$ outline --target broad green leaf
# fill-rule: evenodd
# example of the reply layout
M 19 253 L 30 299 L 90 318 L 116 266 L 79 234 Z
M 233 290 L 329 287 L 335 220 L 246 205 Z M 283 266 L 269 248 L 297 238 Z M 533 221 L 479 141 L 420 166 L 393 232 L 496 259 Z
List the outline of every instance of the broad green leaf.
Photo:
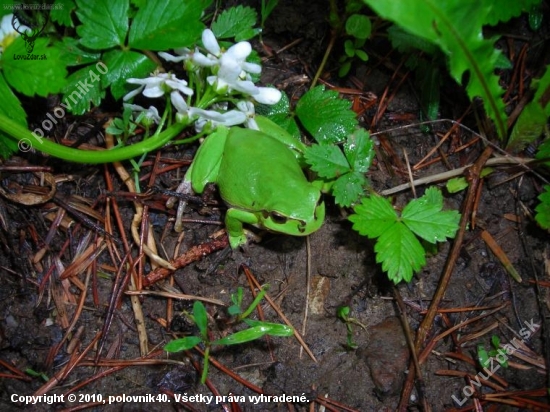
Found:
M 550 228 L 550 186 L 548 185 L 544 187 L 544 191 L 538 198 L 541 203 L 535 208 L 536 214 L 535 219 L 540 226 L 548 231 Z
M 71 37 L 64 37 L 62 42 L 57 44 L 60 51 L 60 58 L 62 59 L 66 66 L 76 66 L 90 63 L 98 61 L 101 55 L 100 53 L 92 52 L 82 49 L 79 44 L 79 41 Z
M 232 334 L 225 337 L 212 342 L 212 345 L 230 345 L 239 344 L 251 341 L 258 339 L 262 337 L 270 331 L 270 327 L 263 325 L 258 325 Z
M 0 72 L 0 96 L 2 96 L 2 99 L 0 99 L 0 113 L 4 115 L 22 125 L 27 126 L 26 113 L 22 107 L 20 102 L 8 85 L 1 71 Z
M 341 206 L 348 207 L 358 200 L 360 196 L 364 194 L 364 187 L 368 182 L 363 174 L 356 172 L 350 172 L 338 178 L 334 183 L 332 187 L 332 194 L 334 195 L 336 203 Z
M 514 17 L 518 17 L 523 12 L 531 10 L 532 6 L 540 4 L 542 0 L 500 0 L 496 2 L 493 0 L 480 0 L 480 6 L 489 7 L 491 8 L 486 20 L 485 24 L 491 25 L 495 25 L 502 22 L 506 22 Z
M 40 95 L 44 97 L 50 94 L 55 94 L 60 92 L 65 85 L 67 72 L 66 68 L 60 57 L 61 54 L 59 49 L 55 47 L 48 47 L 48 39 L 44 38 L 39 38 L 35 41 L 33 53 L 28 55 L 22 38 L 18 36 L 2 55 L 2 64 L 6 80 L 10 85 L 18 91 L 28 96 Z M 21 56 L 25 57 L 29 56 L 38 58 L 31 60 L 22 59 Z
M 0 18 L 6 15 L 14 13 L 13 12 L 13 10 L 11 6 L 13 5 L 13 0 L 7 0 L 3 1 L 3 7 L 0 8 Z
M 281 98 L 278 103 L 274 105 L 258 104 L 255 109 L 256 113 L 269 118 L 269 119 L 283 128 L 291 135 L 297 139 L 301 139 L 301 134 L 291 111 L 289 98 L 283 90 Z
M 110 84 L 112 94 L 115 99 L 119 99 L 131 90 L 137 87 L 129 84 L 125 81 L 130 78 L 146 78 L 156 67 L 155 63 L 146 56 L 144 54 L 129 50 L 114 50 L 104 54 L 103 59 L 105 64 L 109 69 L 107 73 L 102 77 L 102 87 L 107 88 Z
M 50 15 L 51 20 L 61 25 L 68 27 L 74 27 L 74 25 L 71 16 L 72 12 L 76 9 L 76 6 L 74 0 L 56 0 L 54 4 L 54 8 L 51 10 Z
M 133 48 L 159 51 L 190 46 L 200 39 L 205 25 L 200 21 L 203 12 L 212 0 L 174 0 L 163 1 L 159 0 L 146 1 L 145 6 L 138 11 L 131 25 L 129 36 L 129 45 Z
M 383 197 L 374 195 L 367 198 L 363 198 L 360 203 L 354 207 L 355 214 L 350 215 L 349 219 L 353 224 L 353 230 L 358 231 L 360 235 L 366 236 L 372 239 L 380 236 L 391 228 L 397 221 L 398 217 L 389 200 Z
M 97 107 L 106 94 L 101 88 L 101 73 L 99 73 L 94 65 L 90 65 L 83 68 L 70 75 L 67 79 L 67 84 L 63 90 L 64 94 L 63 99 L 64 104 L 67 105 L 70 111 L 75 114 L 81 115 L 90 110 L 92 104 Z
M 208 329 L 207 331 L 208 318 L 206 309 L 203 303 L 198 300 L 194 302 L 193 309 L 193 315 L 194 321 L 198 328 L 202 337 L 206 341 L 208 338 Z
M 371 24 L 370 20 L 367 16 L 359 14 L 352 14 L 346 21 L 345 28 L 347 34 L 356 38 L 361 39 L 367 39 L 371 34 Z
M 312 145 L 306 149 L 305 154 L 306 162 L 311 165 L 311 169 L 315 171 L 320 177 L 327 178 L 332 178 L 340 176 L 350 171 L 349 163 L 339 147 L 332 145 Z
M 409 282 L 412 278 L 413 274 L 421 269 L 426 264 L 425 257 L 425 252 L 421 244 L 411 231 L 402 222 L 397 222 L 381 235 L 375 244 L 376 262 L 382 264 L 382 269 L 388 274 L 388 278 L 397 284 L 402 280 Z
M 533 99 L 530 103 L 525 106 L 518 119 L 513 129 L 507 146 L 507 150 L 513 150 L 517 151 L 522 149 L 527 145 L 533 142 L 540 137 L 543 132 L 548 119 L 550 116 L 550 65 L 546 67 L 545 72 L 541 78 L 533 81 L 532 88 L 535 92 Z
M 353 133 L 349 135 L 344 147 L 344 152 L 349 163 L 354 171 L 362 173 L 366 173 L 369 169 L 372 163 L 374 156 L 374 143 L 366 130 L 362 128 L 358 128 Z
M 324 86 L 318 86 L 313 89 L 308 91 L 298 102 L 296 108 L 296 112 L 300 121 L 306 129 L 318 143 L 335 143 L 344 141 L 349 134 L 353 132 L 357 123 L 356 115 L 351 109 L 351 102 L 340 98 L 337 92 L 333 91 L 325 91 Z
M 256 23 L 257 17 L 256 11 L 250 7 L 247 7 L 240 5 L 225 10 L 217 17 L 215 22 L 212 24 L 211 28 L 217 39 L 229 39 L 238 36 L 242 33 L 250 31 Z
M 78 5 L 76 13 L 83 25 L 77 26 L 77 34 L 81 37 L 80 42 L 85 46 L 93 50 L 106 49 L 116 46 L 120 46 L 124 45 L 128 28 L 128 22 L 129 0 L 98 0 L 93 2 L 86 0 L 76 0 Z
M 453 178 L 448 181 L 446 185 L 446 188 L 449 193 L 456 193 L 463 190 L 469 186 L 469 184 L 465 177 L 456 177 L 458 178 Z M 482 178 L 490 174 L 495 170 L 489 167 L 488 168 L 484 168 L 480 174 L 481 179 Z
M 274 323 L 256 320 L 248 319 L 244 319 L 244 322 L 248 325 L 252 327 L 259 326 L 263 326 L 269 328 L 267 334 L 271 336 L 283 337 L 287 337 L 292 336 L 294 332 L 293 328 L 289 326 L 284 324 Z
M 163 349 L 167 352 L 172 352 L 170 353 L 178 352 L 191 349 L 203 341 L 201 338 L 196 336 L 189 336 L 179 339 L 172 340 L 172 341 L 165 345 Z
M 458 223 L 460 219 L 460 214 L 456 211 L 442 211 L 443 205 L 443 198 L 439 189 L 431 187 L 426 190 L 425 195 L 418 199 L 413 200 L 403 209 L 402 216 L 403 223 L 418 236 L 432 243 L 441 242 L 453 237 L 458 229 Z
M 497 133 L 502 140 L 507 136 L 505 105 L 501 98 L 503 91 L 499 84 L 499 77 L 494 73 L 501 52 L 494 48 L 495 39 L 488 40 L 483 38 L 483 25 L 489 21 L 489 16 L 493 11 L 493 1 L 490 5 L 481 3 L 476 0 L 449 0 L 445 1 L 429 0 L 395 0 L 389 1 L 363 0 L 381 16 L 394 22 L 410 32 L 434 43 L 448 56 L 451 76 L 460 84 L 465 74 L 470 74 L 466 90 L 470 99 L 481 97 L 488 115 L 495 123 Z

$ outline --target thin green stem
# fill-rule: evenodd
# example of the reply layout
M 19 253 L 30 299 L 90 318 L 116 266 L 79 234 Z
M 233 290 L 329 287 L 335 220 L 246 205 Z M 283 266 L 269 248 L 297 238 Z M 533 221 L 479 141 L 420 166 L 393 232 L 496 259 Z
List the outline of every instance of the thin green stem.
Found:
M 26 145 L 60 159 L 66 160 L 78 163 L 99 164 L 125 160 L 143 155 L 161 147 L 178 135 L 184 128 L 188 126 L 188 123 L 180 123 L 172 125 L 162 132 L 146 140 L 130 145 L 102 151 L 91 151 L 72 148 L 61 145 L 40 137 L 35 134 L 30 132 L 27 128 L 0 114 L 0 130 L 19 141 L 20 146 Z

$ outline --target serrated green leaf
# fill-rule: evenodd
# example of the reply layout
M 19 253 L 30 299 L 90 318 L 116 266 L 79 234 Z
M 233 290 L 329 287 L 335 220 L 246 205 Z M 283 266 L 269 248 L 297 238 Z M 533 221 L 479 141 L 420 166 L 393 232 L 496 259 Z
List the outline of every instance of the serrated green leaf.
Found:
M 550 228 L 550 186 L 548 185 L 544 187 L 544 191 L 538 198 L 541 203 L 535 208 L 536 214 L 535 219 L 540 226 L 548 231 Z
M 77 29 L 77 34 L 81 37 L 80 42 L 85 46 L 93 50 L 106 49 L 116 46 L 122 46 L 124 44 L 128 30 L 128 24 L 129 0 L 114 1 L 110 0 L 99 0 L 92 2 L 85 0 L 77 0 L 77 7 L 76 14 L 82 23 Z
M 90 63 L 98 61 L 102 53 L 97 53 L 82 49 L 79 44 L 78 40 L 71 37 L 64 37 L 62 42 L 58 44 L 60 52 L 60 57 L 66 66 L 76 66 Z
M 469 72 L 469 81 L 465 88 L 470 99 L 481 97 L 488 115 L 495 123 L 497 133 L 502 140 L 507 136 L 505 105 L 501 98 L 503 90 L 499 84 L 499 77 L 494 73 L 501 52 L 494 48 L 495 39 L 487 40 L 483 38 L 483 25 L 489 21 L 489 16 L 493 11 L 494 1 L 490 5 L 481 3 L 476 0 L 450 0 L 443 2 L 432 0 L 400 0 L 388 1 L 364 0 L 367 4 L 381 16 L 391 20 L 413 34 L 424 38 L 438 45 L 449 58 L 450 73 L 457 82 L 461 83 L 465 73 Z
M 431 55 L 433 55 L 440 51 L 434 44 L 434 43 L 423 38 L 406 31 L 398 25 L 393 25 L 387 29 L 388 37 L 392 44 L 392 47 L 403 53 L 415 52 L 419 50 Z
M 227 39 L 235 37 L 246 32 L 253 33 L 253 27 L 256 23 L 257 17 L 256 11 L 250 7 L 239 5 L 225 10 L 217 17 L 216 21 L 212 24 L 211 28 L 217 39 Z
M 172 340 L 172 341 L 165 345 L 163 349 L 167 352 L 172 352 L 170 353 L 178 352 L 191 349 L 203 341 L 201 338 L 196 336 L 189 336 L 179 339 Z
M 252 327 L 259 326 L 263 326 L 269 328 L 267 334 L 271 336 L 282 337 L 286 337 L 293 336 L 294 332 L 293 328 L 289 326 L 284 324 L 274 323 L 256 320 L 248 319 L 244 319 L 244 322 L 248 325 Z
M 291 111 L 289 98 L 285 92 L 281 92 L 282 96 L 278 103 L 274 105 L 258 104 L 255 108 L 256 113 L 259 115 L 263 115 L 284 129 L 292 136 L 297 139 L 301 139 L 301 133 Z
M 541 0 L 499 0 L 499 2 L 495 2 L 491 0 L 483 0 L 479 3 L 491 8 L 486 20 L 485 24 L 491 25 L 495 25 L 499 23 L 508 21 L 514 17 L 518 17 L 522 12 L 526 12 L 530 10 L 532 6 L 540 4 Z
M 535 158 L 543 160 L 543 159 L 546 160 L 545 165 L 549 167 L 550 167 L 550 155 L 550 139 L 547 139 L 540 145 L 537 152 L 535 156 Z
M 372 163 L 374 156 L 374 143 L 370 137 L 368 131 L 362 128 L 358 128 L 353 133 L 349 135 L 344 147 L 344 152 L 352 170 L 361 173 L 366 173 L 369 169 Z
M 305 154 L 306 162 L 311 165 L 311 169 L 313 170 L 321 177 L 329 179 L 340 176 L 351 171 L 350 167 L 347 160 L 341 150 L 337 146 L 331 145 L 312 145 L 306 149 Z
M 92 103 L 96 106 L 100 104 L 106 93 L 101 88 L 101 81 L 100 79 L 101 73 L 97 72 L 95 65 L 91 65 L 83 68 L 70 75 L 67 79 L 67 84 L 63 91 L 64 93 L 63 102 L 69 107 L 71 112 L 75 114 L 81 115 L 89 111 Z
M 27 126 L 26 113 L 21 104 L 19 100 L 10 88 L 7 83 L 1 71 L 0 72 L 0 96 L 2 96 L 2 99 L 0 99 L 0 113 L 4 115 L 22 125 Z
M 144 7 L 139 9 L 131 25 L 129 36 L 129 45 L 133 48 L 159 51 L 190 46 L 196 43 L 200 38 L 205 26 L 200 20 L 203 12 L 212 0 L 188 0 L 184 2 L 180 0 L 152 0 L 146 2 Z
M 8 83 L 18 91 L 28 96 L 32 96 L 37 95 L 45 97 L 49 94 L 55 94 L 60 92 L 66 83 L 67 70 L 60 57 L 60 52 L 58 48 L 54 47 L 48 47 L 48 39 L 42 38 L 38 38 L 35 42 L 32 54 L 28 55 L 22 37 L 18 37 L 13 42 L 2 54 L 2 64 L 5 77 Z M 37 59 L 23 60 L 18 56 L 30 56 Z
M 370 20 L 367 16 L 359 14 L 353 14 L 346 20 L 345 29 L 347 34 L 356 38 L 361 39 L 366 39 L 370 37 L 371 31 L 371 24 Z
M 193 305 L 193 317 L 194 321 L 198 328 L 201 335 L 204 340 L 207 340 L 208 336 L 207 330 L 208 318 L 207 312 L 203 302 L 196 300 Z
M 509 150 L 518 151 L 538 139 L 543 132 L 548 119 L 550 116 L 550 65 L 546 67 L 545 72 L 541 78 L 533 81 L 532 88 L 536 91 L 532 101 L 524 107 L 513 129 L 506 149 Z
M 18 142 L 2 132 L 0 132 L 0 158 L 7 159 L 12 155 L 18 151 Z
M 425 252 L 421 244 L 411 231 L 402 222 L 397 222 L 381 235 L 375 245 L 376 258 L 376 262 L 382 264 L 382 269 L 388 274 L 388 278 L 396 284 L 403 280 L 410 282 L 414 273 L 420 270 L 426 263 L 425 256 Z
M 339 98 L 338 93 L 334 91 L 325 91 L 324 86 L 318 86 L 313 89 L 308 91 L 298 102 L 296 108 L 296 112 L 300 121 L 306 129 L 318 143 L 336 143 L 344 140 L 354 129 L 357 124 L 356 114 L 351 109 L 351 102 L 343 99 Z
M 456 193 L 463 190 L 469 186 L 469 184 L 465 177 L 456 177 L 458 178 L 453 178 L 448 181 L 446 185 L 446 188 L 449 193 Z M 492 173 L 495 169 L 487 167 L 489 168 L 484 168 L 480 174 L 480 178 L 487 176 Z
M 260 338 L 264 336 L 270 329 L 270 327 L 262 325 L 258 325 L 232 334 L 225 337 L 212 342 L 212 345 L 229 345 L 240 344 L 255 340 Z
M 332 193 L 335 197 L 335 201 L 339 206 L 348 207 L 355 203 L 364 192 L 363 187 L 367 184 L 367 180 L 363 174 L 356 172 L 350 172 L 338 178 L 334 183 L 332 187 Z
M 380 196 L 373 195 L 367 198 L 363 198 L 360 204 L 354 207 L 355 214 L 350 215 L 348 219 L 353 223 L 353 230 L 358 231 L 360 235 L 366 236 L 372 239 L 380 236 L 391 228 L 397 221 L 398 217 L 389 200 Z
M 458 225 L 460 218 L 460 214 L 456 211 L 442 211 L 443 203 L 443 198 L 440 190 L 431 186 L 421 198 L 413 200 L 403 209 L 402 216 L 403 223 L 418 236 L 432 243 L 441 242 L 453 237 L 458 229 Z
M 54 8 L 50 11 L 50 18 L 55 22 L 61 25 L 68 27 L 74 27 L 74 25 L 71 16 L 72 12 L 76 9 L 76 4 L 75 6 L 74 0 L 56 0 L 54 4 Z
M 114 50 L 104 54 L 103 59 L 105 64 L 109 69 L 107 73 L 102 77 L 102 87 L 107 88 L 110 84 L 114 99 L 118 99 L 136 87 L 127 83 L 126 80 L 130 78 L 145 78 L 156 68 L 156 64 L 146 56 L 144 54 L 129 50 Z

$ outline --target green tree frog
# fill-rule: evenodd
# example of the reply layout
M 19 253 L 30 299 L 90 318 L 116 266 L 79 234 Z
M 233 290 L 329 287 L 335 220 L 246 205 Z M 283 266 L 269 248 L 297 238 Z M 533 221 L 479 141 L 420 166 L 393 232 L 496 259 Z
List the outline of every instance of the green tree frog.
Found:
M 325 207 L 321 199 L 321 192 L 314 183 L 308 181 L 300 165 L 298 150 L 302 144 L 272 122 L 264 118 L 259 123 L 267 127 L 271 133 L 237 127 L 228 128 L 220 126 L 203 141 L 178 191 L 189 193 L 193 191 L 200 194 L 208 183 L 217 183 L 221 197 L 228 206 L 225 222 L 231 248 L 236 248 L 246 243 L 246 237 L 243 224 L 248 224 L 274 232 L 296 236 L 306 236 L 319 229 L 324 221 Z

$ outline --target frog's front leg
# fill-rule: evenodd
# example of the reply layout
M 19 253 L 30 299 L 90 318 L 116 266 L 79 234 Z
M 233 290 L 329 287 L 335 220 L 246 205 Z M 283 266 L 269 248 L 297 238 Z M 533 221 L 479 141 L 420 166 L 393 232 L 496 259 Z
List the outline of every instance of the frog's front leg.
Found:
M 247 242 L 246 231 L 243 227 L 243 224 L 255 225 L 259 223 L 258 217 L 253 213 L 241 210 L 231 208 L 227 210 L 225 220 L 226 230 L 229 237 L 229 242 L 232 248 L 235 249 Z

